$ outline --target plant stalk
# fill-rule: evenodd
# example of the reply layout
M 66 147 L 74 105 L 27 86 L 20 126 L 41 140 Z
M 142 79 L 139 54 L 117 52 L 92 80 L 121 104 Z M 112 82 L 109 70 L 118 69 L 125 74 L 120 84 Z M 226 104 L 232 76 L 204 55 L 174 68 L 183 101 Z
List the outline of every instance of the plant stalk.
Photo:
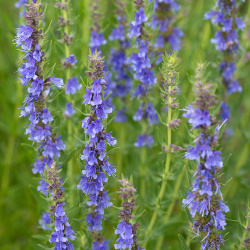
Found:
M 167 154 L 165 169 L 163 176 L 163 178 L 159 194 L 158 195 L 156 202 L 156 207 L 155 209 L 148 228 L 146 232 L 146 237 L 149 237 L 151 234 L 155 223 L 157 218 L 160 207 L 160 203 L 163 197 L 167 183 L 167 181 L 169 174 L 170 165 L 171 159 L 171 154 L 172 156 L 171 149 Z M 172 110 L 171 106 L 172 100 L 171 96 L 169 96 L 168 106 L 168 110 L 167 123 L 168 124 L 171 122 L 172 114 Z M 168 136 L 167 142 L 169 146 L 171 143 L 171 129 L 168 125 L 167 130 L 167 134 Z M 148 238 L 144 243 L 143 247 L 146 248 L 148 242 Z M 171 86 L 168 86 L 168 90 L 170 94 L 171 88 Z

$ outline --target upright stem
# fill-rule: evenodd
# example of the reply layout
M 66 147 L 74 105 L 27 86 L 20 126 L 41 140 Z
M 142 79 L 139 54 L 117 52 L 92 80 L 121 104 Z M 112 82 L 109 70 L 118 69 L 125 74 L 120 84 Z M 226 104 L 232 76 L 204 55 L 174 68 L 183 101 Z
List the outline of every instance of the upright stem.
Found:
M 172 204 L 168 207 L 167 213 L 164 220 L 164 225 L 166 225 L 169 221 L 170 216 L 172 213 L 175 203 L 175 201 L 178 195 L 178 193 L 181 183 L 183 177 L 185 165 L 182 170 L 177 179 L 174 189 L 172 200 L 173 200 Z M 164 236 L 161 236 L 158 241 L 156 246 L 156 250 L 160 250 L 162 249 L 162 245 L 164 238 Z
M 72 119 L 68 118 L 70 119 L 67 119 L 68 144 L 68 148 L 71 149 L 73 148 L 73 128 Z M 68 167 L 67 169 L 70 185 L 72 188 L 74 181 L 74 179 L 73 158 L 68 161 Z M 66 58 L 70 56 L 70 53 L 69 46 L 66 42 L 64 45 L 65 49 L 65 56 Z M 70 79 L 71 75 L 70 68 L 68 67 L 66 67 L 66 82 Z M 63 9 L 62 12 L 64 20 L 67 21 L 68 19 L 67 10 Z M 70 196 L 69 194 L 70 200 L 70 205 L 73 205 L 74 200 L 73 197 L 74 197 L 70 191 Z M 68 25 L 65 25 L 64 28 L 64 32 L 67 34 L 69 34 L 69 29 Z M 66 95 L 67 101 L 68 102 L 70 102 L 71 101 L 70 96 L 71 95 Z M 66 0 L 62 0 L 62 4 L 66 4 Z
M 156 202 L 156 206 L 147 231 L 146 230 L 146 235 L 148 238 L 151 234 L 153 229 L 154 224 L 155 224 L 160 207 L 160 203 L 163 197 L 167 183 L 167 181 L 169 173 L 171 158 L 171 156 L 172 154 L 170 150 L 167 153 L 167 157 L 166 161 L 165 170 L 163 174 L 163 178 L 159 194 L 158 195 Z M 171 104 L 172 100 L 171 96 L 169 96 L 168 106 L 168 110 L 167 123 L 168 124 L 171 122 L 172 114 Z M 171 143 L 171 129 L 168 125 L 167 130 L 168 138 L 167 140 L 169 146 Z M 146 240 L 143 247 L 146 248 L 148 241 L 149 240 Z M 171 88 L 171 86 L 168 86 L 168 90 L 170 94 Z
M 147 150 L 146 146 L 143 146 L 140 153 L 141 164 L 140 167 L 140 176 L 141 180 L 140 183 L 140 187 L 141 197 L 143 197 L 144 198 L 146 194 L 146 179 L 145 181 L 146 173 L 146 162 L 147 154 Z M 146 122 L 144 121 L 142 121 L 142 126 L 143 126 L 142 130 L 144 134 L 146 131 Z
M 247 217 L 245 229 L 243 234 L 241 242 L 241 246 L 243 246 L 245 238 L 246 238 L 247 232 L 248 231 L 247 227 L 249 224 L 250 211 L 249 213 L 248 211 Z
M 83 27 L 83 43 L 84 45 L 82 51 L 82 62 L 83 62 L 87 61 L 88 57 L 89 42 L 90 32 L 90 28 L 89 30 L 90 24 L 90 20 L 89 16 L 90 10 L 89 12 L 90 1 L 88 0 L 84 0 L 84 7 L 83 5 L 84 10 Z
M 122 169 L 123 164 L 123 160 L 125 141 L 126 137 L 125 139 L 125 132 L 124 127 L 125 129 L 124 125 L 126 124 L 122 123 L 120 125 L 120 148 L 118 156 L 118 160 L 119 166 L 117 168 L 117 178 L 120 179 L 121 179 Z

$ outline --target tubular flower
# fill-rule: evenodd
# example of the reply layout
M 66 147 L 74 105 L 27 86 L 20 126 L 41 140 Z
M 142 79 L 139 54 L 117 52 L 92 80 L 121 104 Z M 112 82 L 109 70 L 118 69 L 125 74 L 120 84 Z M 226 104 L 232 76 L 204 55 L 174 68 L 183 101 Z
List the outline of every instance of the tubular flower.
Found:
M 49 189 L 51 198 L 55 203 L 50 209 L 51 213 L 55 220 L 55 230 L 50 241 L 55 243 L 55 249 L 74 249 L 68 238 L 74 239 L 73 232 L 70 228 L 67 217 L 65 215 L 58 215 L 57 210 L 60 203 L 61 208 L 65 203 L 61 201 L 63 198 L 62 184 L 57 174 L 59 172 L 52 165 L 53 161 L 60 156 L 60 150 L 65 149 L 65 146 L 62 141 L 60 135 L 58 138 L 52 130 L 51 122 L 53 121 L 52 115 L 48 109 L 48 99 L 49 93 L 53 87 L 53 84 L 58 87 L 63 86 L 63 81 L 59 78 L 51 77 L 44 79 L 42 66 L 44 62 L 44 52 L 41 50 L 39 42 L 43 36 L 43 32 L 38 28 L 43 17 L 40 8 L 41 4 L 31 4 L 26 6 L 30 9 L 26 13 L 25 19 L 27 20 L 28 25 L 24 26 L 20 26 L 17 30 L 16 42 L 17 46 L 21 46 L 24 56 L 25 61 L 21 65 L 18 71 L 20 75 L 22 85 L 27 86 L 28 95 L 24 101 L 24 106 L 22 107 L 21 116 L 27 116 L 30 123 L 27 128 L 25 133 L 29 135 L 29 139 L 38 145 L 38 150 L 40 153 L 40 159 L 35 160 L 33 171 L 34 174 L 39 173 L 42 177 L 39 183 L 38 190 L 46 194 Z M 44 213 L 42 218 L 39 223 L 43 229 L 51 229 L 45 224 L 50 224 L 51 221 L 48 213 Z M 48 168 L 47 173 L 48 177 L 45 181 L 46 174 L 45 169 L 47 165 Z
M 140 247 L 140 246 L 138 242 L 137 231 L 140 225 L 141 224 L 137 223 L 133 224 L 129 222 L 135 217 L 133 213 L 136 207 L 135 202 L 136 202 L 135 195 L 136 190 L 134 189 L 133 185 L 129 183 L 127 179 L 121 179 L 123 180 L 119 180 L 119 181 L 121 185 L 119 192 L 119 196 L 122 202 L 122 209 L 119 215 L 121 219 L 115 231 L 115 234 L 119 235 L 119 238 L 115 241 L 118 243 L 114 245 L 115 249 L 145 250 Z
M 46 181 L 48 184 L 49 195 L 53 204 L 50 207 L 50 211 L 54 221 L 54 230 L 51 235 L 49 241 L 55 245 L 54 249 L 57 250 L 65 249 L 69 250 L 73 250 L 74 248 L 71 242 L 75 239 L 74 231 L 72 229 L 65 212 L 63 207 L 65 206 L 64 198 L 63 196 L 64 194 L 62 186 L 63 185 L 58 175 L 59 171 L 55 166 L 53 163 L 52 166 L 46 170 Z
M 171 50 L 179 50 L 181 46 L 181 37 L 183 37 L 183 32 L 177 27 L 175 27 L 175 17 L 176 13 L 180 8 L 180 6 L 177 1 L 173 0 L 155 0 L 154 3 L 154 9 L 152 21 L 150 23 L 151 28 L 154 30 L 158 30 L 159 34 L 156 39 L 154 46 L 156 53 L 157 51 L 157 56 L 160 56 L 159 60 L 157 60 L 158 64 L 161 60 L 161 56 L 164 52 L 165 54 L 166 44 L 170 44 L 171 48 Z M 152 0 L 149 1 L 152 2 Z
M 17 70 L 20 76 L 21 84 L 29 87 L 27 88 L 28 94 L 24 101 L 24 105 L 21 111 L 21 116 L 28 117 L 29 121 L 25 134 L 29 135 L 28 139 L 35 143 L 37 143 L 40 154 L 40 159 L 35 159 L 32 172 L 35 174 L 39 173 L 42 177 L 43 176 L 46 165 L 50 167 L 54 159 L 60 157 L 60 150 L 66 149 L 59 135 L 59 138 L 52 130 L 51 123 L 53 119 L 51 112 L 47 109 L 48 97 L 49 93 L 53 87 L 53 85 L 61 87 L 63 84 L 62 79 L 54 78 L 56 77 L 44 79 L 42 65 L 44 61 L 44 53 L 40 47 L 39 41 L 43 35 L 42 30 L 39 30 L 38 26 L 42 18 L 42 12 L 39 12 L 40 4 L 33 4 L 27 5 L 30 11 L 26 12 L 26 19 L 29 25 L 21 26 L 17 29 L 16 44 L 17 46 L 21 46 L 24 57 L 24 62 L 20 64 L 22 66 Z M 42 179 L 37 189 L 46 194 L 46 185 Z
M 126 36 L 125 31 L 127 25 L 126 16 L 126 4 L 124 0 L 118 0 L 116 3 L 116 8 L 115 12 L 117 17 L 118 27 L 113 29 L 111 34 L 109 37 L 109 41 L 118 41 L 119 45 L 118 49 L 112 49 L 110 53 L 109 65 L 112 72 L 115 82 L 113 85 L 111 96 L 121 98 L 124 104 L 127 95 L 131 92 L 132 86 L 132 82 L 127 72 L 131 70 L 127 64 L 126 49 L 130 47 L 130 45 Z M 123 107 L 117 111 L 117 114 L 115 120 L 117 122 L 127 122 L 127 117 L 125 113 L 127 111 L 123 103 Z
M 101 237 L 98 231 L 102 230 L 102 221 L 104 218 L 104 209 L 112 206 L 112 204 L 105 188 L 105 184 L 108 180 L 107 176 L 115 174 L 116 170 L 109 162 L 109 158 L 106 151 L 106 145 L 113 146 L 116 144 L 116 140 L 110 133 L 106 132 L 103 122 L 108 116 L 108 114 L 112 112 L 112 108 L 108 105 L 107 100 L 104 96 L 106 81 L 104 77 L 105 72 L 103 71 L 104 65 L 103 58 L 100 57 L 100 51 L 95 54 L 90 56 L 89 63 L 88 77 L 91 82 L 91 87 L 86 89 L 86 93 L 84 96 L 84 105 L 90 105 L 91 109 L 91 113 L 82 122 L 82 127 L 86 135 L 88 135 L 89 139 L 88 143 L 86 144 L 81 157 L 81 160 L 86 160 L 85 168 L 82 172 L 80 183 L 77 188 L 82 190 L 84 194 L 88 195 L 89 200 L 88 200 L 87 204 L 90 208 L 90 212 L 86 218 L 88 230 L 92 232 L 94 241 L 93 245 L 93 249 L 108 249 L 108 242 Z M 97 248 L 101 246 L 104 248 Z
M 216 126 L 215 133 L 210 130 L 218 123 L 210 112 L 210 109 L 216 104 L 215 95 L 212 94 L 213 88 L 213 84 L 203 84 L 202 79 L 199 77 L 196 77 L 197 83 L 195 87 L 196 100 L 193 105 L 189 105 L 184 111 L 183 117 L 188 118 L 188 120 L 193 129 L 197 129 L 200 133 L 198 137 L 196 138 L 194 146 L 190 146 L 185 154 L 185 158 L 189 160 L 193 160 L 197 162 L 197 169 L 194 175 L 195 178 L 189 193 L 183 201 L 184 206 L 187 206 L 194 220 L 192 227 L 192 231 L 202 239 L 201 249 L 219 249 L 221 244 L 224 243 L 220 231 L 224 230 L 226 225 L 225 218 L 225 213 L 229 212 L 229 208 L 224 204 L 218 178 L 218 174 L 222 171 L 223 163 L 220 154 L 222 153 L 216 150 L 218 143 L 218 134 L 220 127 Z M 202 70 L 203 65 L 197 70 Z
M 148 37 L 146 33 L 144 28 L 146 24 L 148 19 L 145 14 L 144 7 L 144 0 L 138 0 L 134 2 L 137 12 L 135 12 L 135 18 L 133 22 L 131 22 L 128 37 L 131 38 L 135 37 L 137 42 L 138 49 L 138 53 L 133 53 L 128 59 L 128 61 L 131 66 L 134 73 L 134 78 L 139 81 L 139 85 L 135 90 L 133 96 L 138 98 L 141 100 L 141 104 L 137 112 L 133 117 L 134 121 L 139 121 L 143 119 L 148 120 L 149 124 L 153 124 L 158 123 L 158 117 L 156 112 L 153 107 L 152 103 L 148 102 L 147 98 L 149 89 L 156 83 L 156 79 L 153 71 L 151 68 L 151 64 L 149 56 L 149 44 Z M 150 147 L 153 141 L 152 136 L 145 133 L 139 136 L 135 145 L 137 147 L 146 146 L 146 145 Z
M 237 55 L 239 52 L 240 46 L 239 37 L 238 35 L 239 31 L 244 29 L 245 25 L 244 21 L 238 16 L 236 1 L 234 0 L 227 1 L 225 0 L 220 0 L 216 2 L 214 10 L 211 10 L 204 15 L 206 20 L 210 19 L 212 23 L 219 26 L 220 28 L 213 39 L 211 39 L 211 43 L 215 44 L 215 49 L 222 53 L 223 53 L 223 60 L 220 66 L 221 71 L 222 81 L 225 86 L 227 90 L 227 94 L 230 95 L 233 93 L 242 91 L 242 88 L 239 84 L 238 80 L 235 79 L 236 66 L 235 64 Z M 221 117 L 228 119 L 230 116 L 230 112 L 225 112 L 225 110 L 229 108 L 227 106 L 224 102 L 224 109 L 221 110 L 222 114 Z M 245 0 L 240 0 L 243 2 Z

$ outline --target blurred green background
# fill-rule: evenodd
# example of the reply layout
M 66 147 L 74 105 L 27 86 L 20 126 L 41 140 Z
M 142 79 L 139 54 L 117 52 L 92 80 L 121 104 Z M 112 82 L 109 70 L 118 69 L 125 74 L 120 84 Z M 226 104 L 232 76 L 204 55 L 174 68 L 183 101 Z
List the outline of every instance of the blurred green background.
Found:
M 25 118 L 19 119 L 19 109 L 25 94 L 25 89 L 19 86 L 17 78 L 18 59 L 20 55 L 13 43 L 15 32 L 14 28 L 18 26 L 20 19 L 13 0 L 0 0 L 0 139 L 0 236 L 0 249 L 6 250 L 33 249 L 41 249 L 37 244 L 43 242 L 42 234 L 47 235 L 37 225 L 44 203 L 36 190 L 36 183 L 38 178 L 33 176 L 31 168 L 35 154 L 34 149 L 24 133 L 27 122 Z M 247 26 L 244 31 L 240 34 L 242 49 L 237 61 L 237 77 L 243 87 L 242 93 L 234 94 L 227 99 L 231 109 L 232 117 L 230 125 L 234 133 L 232 137 L 225 136 L 221 145 L 225 164 L 222 182 L 227 184 L 222 186 L 223 197 L 232 211 L 227 215 L 228 223 L 226 230 L 226 249 L 236 249 L 234 245 L 240 245 L 244 229 L 240 224 L 239 220 L 245 221 L 244 215 L 247 211 L 247 199 L 249 199 L 250 173 L 249 169 L 250 141 L 250 80 L 249 76 L 250 66 L 250 4 L 247 0 L 240 8 L 241 14 L 245 19 Z M 221 60 L 221 56 L 210 42 L 216 31 L 209 21 L 203 21 L 204 13 L 214 6 L 214 1 L 180 0 L 181 8 L 176 17 L 177 23 L 184 33 L 182 48 L 179 54 L 181 61 L 180 107 L 184 107 L 194 100 L 190 79 L 193 75 L 196 62 L 200 59 L 209 62 L 209 81 L 218 84 L 217 93 L 221 99 L 223 91 L 218 65 Z M 128 177 L 133 176 L 135 188 L 139 189 L 139 182 L 138 167 L 140 163 L 140 149 L 133 149 L 133 143 L 140 130 L 140 125 L 132 121 L 132 116 L 138 104 L 135 99 L 129 106 L 130 115 L 129 124 L 112 124 L 110 129 L 118 140 L 118 150 L 111 153 L 111 162 L 121 164 L 124 175 Z M 192 237 L 188 230 L 188 220 L 185 210 L 181 205 L 181 200 L 190 187 L 186 177 L 186 168 L 177 197 L 174 204 L 173 213 L 168 225 L 162 225 L 160 215 L 147 249 L 154 249 L 156 240 L 160 235 L 164 234 L 164 250 L 181 249 L 181 245 L 177 234 L 181 234 L 189 243 Z M 71 1 L 70 15 L 75 24 L 72 28 L 75 38 L 70 50 L 78 57 L 78 67 L 73 74 L 85 78 L 85 68 L 88 51 L 89 31 L 91 23 L 89 5 L 89 0 Z M 142 224 L 141 236 L 145 230 L 151 215 L 156 194 L 160 184 L 157 180 L 158 173 L 163 170 L 165 156 L 160 149 L 157 128 L 152 129 L 156 141 L 155 145 L 148 154 L 147 163 L 148 170 L 146 179 L 148 184 L 147 198 L 138 198 L 139 211 L 145 213 L 139 218 Z M 49 64 L 58 63 L 55 72 L 58 77 L 63 77 L 64 73 L 60 66 L 60 60 L 63 56 L 62 47 L 58 42 L 57 21 L 58 10 L 53 7 L 54 1 L 41 1 L 47 4 L 47 10 L 44 21 L 46 26 L 52 21 L 51 30 L 48 34 L 48 39 L 52 41 L 52 52 Z M 85 198 L 72 186 L 66 183 L 66 190 L 75 190 L 74 198 L 75 206 L 71 210 L 74 217 L 73 226 L 79 234 L 78 243 L 81 249 L 90 249 L 85 245 L 86 237 L 83 232 L 84 223 L 78 220 L 84 218 L 85 208 L 79 208 L 78 203 Z M 105 37 L 109 35 L 115 21 L 114 12 L 114 1 L 105 0 L 103 6 L 103 18 L 102 25 Z M 165 196 L 167 202 L 163 206 L 167 207 L 173 202 L 172 197 L 175 182 L 183 165 L 182 159 L 178 159 L 171 165 L 173 176 L 168 185 Z M 117 222 L 118 211 L 112 208 L 107 217 L 105 235 L 112 240 L 116 239 L 113 232 Z M 176 145 L 187 146 L 191 141 L 188 135 L 184 122 L 173 137 Z M 77 185 L 80 177 L 80 167 L 77 160 L 83 147 L 76 139 L 73 144 L 77 149 L 74 156 L 75 180 Z M 65 128 L 66 118 L 62 116 L 57 122 L 61 124 L 60 131 L 63 135 L 63 139 L 67 142 L 67 134 Z M 75 121 L 75 134 L 82 138 L 80 121 L 83 117 L 79 113 Z M 199 241 L 195 239 L 190 242 L 190 250 L 199 249 Z M 133 15 L 131 4 L 132 0 L 129 0 L 128 19 L 132 21 Z M 107 43 L 103 50 L 104 54 L 107 58 L 112 44 Z M 110 188 L 113 193 L 118 189 L 115 180 L 111 180 Z M 160 109 L 160 98 L 152 100 L 156 106 Z M 63 110 L 60 98 L 55 104 Z M 165 128 L 158 125 L 162 134 L 166 133 Z M 83 89 L 78 98 L 84 94 Z M 81 110 L 81 101 L 78 101 L 79 106 Z M 63 174 L 65 178 L 67 174 L 65 170 Z M 164 208 L 161 215 L 164 216 Z

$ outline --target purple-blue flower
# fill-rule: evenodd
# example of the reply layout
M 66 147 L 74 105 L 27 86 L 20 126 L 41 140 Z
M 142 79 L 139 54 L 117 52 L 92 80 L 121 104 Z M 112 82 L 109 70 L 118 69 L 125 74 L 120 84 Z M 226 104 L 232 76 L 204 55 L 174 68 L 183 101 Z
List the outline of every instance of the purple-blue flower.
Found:
M 194 179 L 189 192 L 185 199 L 183 199 L 183 205 L 188 207 L 191 215 L 194 219 L 192 227 L 192 231 L 202 239 L 202 241 L 207 240 L 202 244 L 201 249 L 208 250 L 212 245 L 217 247 L 213 249 L 219 249 L 220 245 L 223 241 L 221 236 L 217 230 L 224 230 L 226 225 L 225 214 L 229 209 L 223 201 L 217 174 L 221 172 L 223 165 L 220 151 L 216 150 L 216 147 L 218 143 L 218 134 L 220 127 L 214 128 L 214 124 L 218 123 L 210 112 L 216 103 L 215 96 L 212 92 L 213 86 L 211 85 L 207 87 L 200 84 L 201 80 L 199 75 L 197 82 L 195 92 L 197 99 L 193 105 L 189 105 L 184 111 L 187 111 L 182 115 L 189 120 L 188 121 L 192 127 L 192 129 L 196 129 L 199 131 L 199 135 L 195 139 L 195 146 L 190 146 L 185 154 L 185 159 L 194 160 L 197 162 L 197 168 L 194 174 Z M 226 109 L 224 102 L 222 107 Z
M 104 93 L 106 82 L 104 79 L 105 72 L 103 70 L 104 66 L 104 62 L 100 56 L 100 51 L 98 53 L 90 56 L 90 66 L 95 69 L 92 73 L 89 73 L 89 78 L 91 81 L 91 87 L 89 88 L 84 96 L 84 103 L 91 106 L 92 113 L 82 121 L 82 127 L 84 130 L 85 134 L 89 135 L 89 139 L 85 146 L 85 148 L 82 153 L 81 160 L 85 160 L 85 168 L 82 172 L 80 183 L 77 188 L 82 190 L 83 194 L 88 195 L 87 205 L 91 207 L 91 211 L 87 214 L 86 221 L 88 230 L 92 232 L 97 232 L 102 230 L 102 223 L 104 210 L 112 205 L 109 197 L 107 193 L 104 189 L 104 185 L 108 180 L 107 176 L 113 175 L 116 171 L 112 164 L 109 163 L 106 149 L 106 145 L 114 146 L 117 143 L 115 139 L 111 134 L 106 132 L 102 121 L 107 118 L 108 114 L 112 112 L 112 108 L 110 108 L 104 95 Z M 94 242 L 93 249 L 96 249 L 98 245 L 95 238 L 95 234 L 93 234 Z M 103 241 L 103 248 L 104 250 L 107 244 Z M 99 241 L 98 244 L 102 244 Z
M 75 94 L 78 89 L 79 91 L 82 87 L 81 83 L 80 85 L 76 77 L 72 77 L 71 79 L 68 79 L 68 81 L 66 85 L 66 89 L 65 92 L 67 95 L 71 94 Z

